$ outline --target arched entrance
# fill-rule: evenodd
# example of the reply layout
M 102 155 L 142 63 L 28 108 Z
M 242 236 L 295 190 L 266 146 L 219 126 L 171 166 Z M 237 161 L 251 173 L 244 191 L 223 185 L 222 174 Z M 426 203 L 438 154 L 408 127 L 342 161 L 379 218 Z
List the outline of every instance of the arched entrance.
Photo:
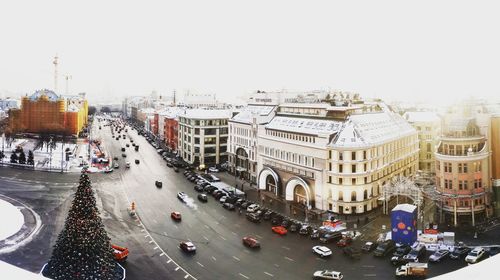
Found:
M 259 181 L 259 186 L 258 184 L 259 189 L 264 190 L 271 192 L 273 192 L 276 196 L 280 196 L 281 194 L 281 190 L 279 178 L 278 174 L 273 170 L 271 168 L 265 167 L 260 173 L 258 183 Z
M 237 171 L 240 178 L 244 179 L 249 180 L 249 165 L 248 154 L 246 150 L 240 147 L 236 150 L 235 157 L 236 171 Z
M 294 177 L 288 181 L 286 185 L 286 200 L 296 202 L 310 208 L 311 204 L 312 197 L 310 188 L 308 184 L 302 179 L 298 177 Z

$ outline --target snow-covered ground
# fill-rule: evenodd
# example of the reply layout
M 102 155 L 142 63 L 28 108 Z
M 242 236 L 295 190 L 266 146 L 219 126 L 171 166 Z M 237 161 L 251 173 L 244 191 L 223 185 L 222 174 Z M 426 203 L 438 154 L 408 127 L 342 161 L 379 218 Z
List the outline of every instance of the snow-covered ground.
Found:
M 2 221 L 2 225 L 0 228 L 0 240 L 3 240 L 13 235 L 19 231 L 24 223 L 24 217 L 20 210 L 16 207 L 10 203 L 0 199 L 0 221 Z
M 31 280 L 35 280 L 48 279 L 50 278 L 46 278 L 41 275 L 35 274 L 17 267 L 7 263 L 0 261 L 0 272 L 2 276 L 2 279 L 14 279 Z

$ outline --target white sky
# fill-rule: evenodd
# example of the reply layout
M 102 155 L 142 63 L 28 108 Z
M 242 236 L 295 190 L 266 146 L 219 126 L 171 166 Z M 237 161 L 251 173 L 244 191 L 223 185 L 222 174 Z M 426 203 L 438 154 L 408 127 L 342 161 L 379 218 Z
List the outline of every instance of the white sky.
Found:
M 500 21 L 498 1 L 307 1 L 239 0 L 173 1 L 18 1 L 0 4 L 0 96 L 15 93 L 32 93 L 36 88 L 53 88 L 53 73 L 52 58 L 57 52 L 60 58 L 59 74 L 71 74 L 70 91 L 87 93 L 91 101 L 99 99 L 116 100 L 121 96 L 147 94 L 154 90 L 164 95 L 175 89 L 179 92 L 189 89 L 203 93 L 214 92 L 221 99 L 229 100 L 253 90 L 278 90 L 284 88 L 294 90 L 323 89 L 328 88 L 359 92 L 363 96 L 376 96 L 386 99 L 453 100 L 470 95 L 485 97 L 500 96 L 500 49 L 499 36 Z M 58 80 L 60 92 L 64 93 L 65 83 L 62 77 Z

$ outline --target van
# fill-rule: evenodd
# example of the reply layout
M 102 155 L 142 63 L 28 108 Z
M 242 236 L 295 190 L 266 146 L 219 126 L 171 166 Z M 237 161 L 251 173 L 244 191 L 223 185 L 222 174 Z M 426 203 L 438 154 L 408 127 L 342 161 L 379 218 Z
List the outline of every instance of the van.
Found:
M 257 211 L 260 208 L 259 205 L 255 204 L 252 204 L 248 206 L 246 211 L 250 213 Z

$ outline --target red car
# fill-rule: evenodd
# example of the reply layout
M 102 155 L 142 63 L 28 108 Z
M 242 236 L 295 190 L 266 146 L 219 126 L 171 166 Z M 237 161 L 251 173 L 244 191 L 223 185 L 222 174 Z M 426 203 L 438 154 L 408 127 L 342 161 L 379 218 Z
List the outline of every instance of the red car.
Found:
M 171 214 L 171 218 L 177 221 L 181 221 L 181 214 L 178 212 L 172 212 Z
M 287 229 L 285 227 L 281 226 L 274 226 L 276 227 L 272 227 L 272 231 L 275 233 L 279 234 L 280 235 L 285 235 L 287 233 Z
M 260 243 L 255 238 L 248 236 L 247 236 L 243 238 L 242 241 L 245 246 L 252 248 L 260 248 Z
M 335 244 L 339 247 L 345 247 L 351 244 L 352 242 L 352 238 L 350 237 L 344 237 Z

